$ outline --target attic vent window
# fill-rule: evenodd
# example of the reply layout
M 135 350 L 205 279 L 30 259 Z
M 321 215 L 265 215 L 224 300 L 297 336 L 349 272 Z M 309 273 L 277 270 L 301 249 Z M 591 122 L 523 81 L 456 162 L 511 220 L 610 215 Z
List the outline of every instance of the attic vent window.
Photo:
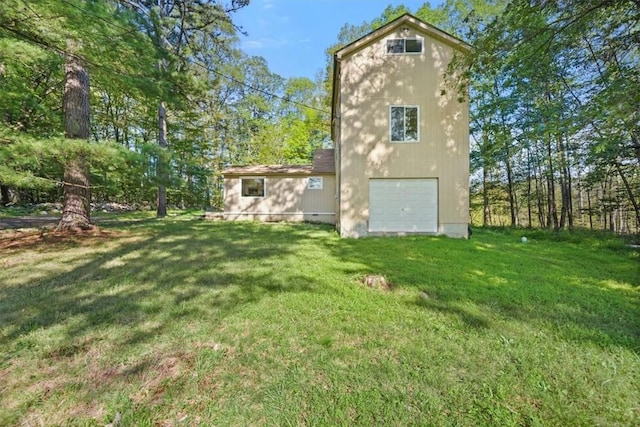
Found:
M 405 38 L 401 39 L 387 39 L 387 54 L 411 54 L 422 53 L 422 45 L 423 47 L 422 39 L 414 39 Z

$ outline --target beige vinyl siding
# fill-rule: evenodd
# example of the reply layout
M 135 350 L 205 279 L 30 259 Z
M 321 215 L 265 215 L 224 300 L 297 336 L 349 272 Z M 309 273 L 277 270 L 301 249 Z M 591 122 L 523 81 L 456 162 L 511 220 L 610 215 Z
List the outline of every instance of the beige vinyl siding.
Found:
M 469 176 L 468 115 L 468 103 L 459 103 L 455 91 L 445 86 L 443 76 L 454 52 L 451 46 L 409 27 L 409 33 L 392 32 L 341 59 L 339 118 L 339 151 L 340 161 L 336 164 L 342 181 L 340 196 L 341 235 L 355 237 L 367 234 L 369 197 L 368 184 L 370 178 L 437 178 L 439 183 L 439 231 L 446 234 L 466 234 L 468 219 Z M 393 105 L 419 105 L 419 143 L 390 143 L 389 128 L 389 108 Z M 423 54 L 397 55 L 386 55 L 386 39 L 403 38 L 424 38 Z
M 224 185 L 225 185 L 224 210 L 226 219 L 242 219 L 268 221 L 309 221 L 331 223 L 335 223 L 335 176 L 319 174 L 315 175 L 294 176 L 272 175 L 260 176 L 265 178 L 265 197 L 241 197 L 241 179 L 246 176 L 225 176 Z M 319 190 L 307 188 L 308 177 L 323 177 L 323 188 Z

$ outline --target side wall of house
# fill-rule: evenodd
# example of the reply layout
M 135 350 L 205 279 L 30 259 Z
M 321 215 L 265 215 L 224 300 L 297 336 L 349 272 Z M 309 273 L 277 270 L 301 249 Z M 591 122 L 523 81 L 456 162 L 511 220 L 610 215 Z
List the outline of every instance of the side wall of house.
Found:
M 469 121 L 468 104 L 458 102 L 455 91 L 445 87 L 443 76 L 454 53 L 451 46 L 421 33 L 411 27 L 398 30 L 343 58 L 341 66 L 339 113 L 340 117 L 338 154 L 341 160 L 336 164 L 341 181 L 339 198 L 340 220 L 339 230 L 342 236 L 353 237 L 369 235 L 369 181 L 373 178 L 438 178 L 438 233 L 466 238 L 469 219 Z M 392 105 L 419 106 L 419 141 L 410 143 L 390 143 L 390 109 Z M 417 38 L 423 38 L 424 49 L 422 54 L 390 55 L 386 53 L 386 41 L 390 38 Z
M 303 221 L 318 222 L 335 224 L 335 177 L 331 175 L 313 175 L 314 176 L 323 177 L 323 189 L 307 189 L 309 176 L 292 176 L 272 175 L 260 176 L 265 179 L 265 197 L 242 197 L 241 182 L 242 176 L 225 176 L 224 183 L 224 218 L 231 220 L 286 221 Z

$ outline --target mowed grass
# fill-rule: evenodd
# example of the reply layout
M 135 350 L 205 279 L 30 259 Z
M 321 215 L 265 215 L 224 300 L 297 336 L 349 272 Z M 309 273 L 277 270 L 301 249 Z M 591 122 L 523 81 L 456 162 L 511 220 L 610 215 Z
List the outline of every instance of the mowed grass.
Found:
M 471 241 L 426 236 L 340 240 L 331 228 L 311 225 L 205 222 L 183 216 L 162 220 L 130 221 L 124 225 L 106 221 L 100 232 L 81 237 L 25 232 L 0 234 L 0 425 L 105 425 L 117 419 L 119 426 L 273 425 L 360 426 L 436 425 L 493 426 L 640 425 L 640 253 L 617 239 L 605 236 L 516 231 L 476 230 Z M 383 274 L 395 287 L 390 291 L 367 288 L 361 281 L 366 274 Z

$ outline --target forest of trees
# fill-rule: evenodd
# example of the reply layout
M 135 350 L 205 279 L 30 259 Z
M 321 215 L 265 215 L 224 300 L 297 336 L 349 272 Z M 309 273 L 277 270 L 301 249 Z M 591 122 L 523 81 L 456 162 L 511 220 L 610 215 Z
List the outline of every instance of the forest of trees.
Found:
M 635 234 L 640 226 L 640 0 L 549 1 L 447 0 L 435 8 L 426 3 L 418 10 L 390 6 L 371 22 L 344 25 L 333 46 L 327 46 L 327 66 L 314 81 L 307 78 L 286 79 L 270 71 L 264 58 L 249 56 L 239 48 L 243 30 L 234 24 L 234 13 L 249 4 L 249 0 L 4 0 L 0 5 L 0 199 L 2 205 L 64 201 L 62 228 L 89 225 L 89 201 L 121 203 L 155 208 L 159 217 L 165 215 L 167 207 L 221 207 L 221 171 L 230 164 L 308 163 L 315 148 L 332 146 L 329 135 L 332 54 L 338 49 L 407 11 L 473 45 L 472 54 L 455 62 L 464 78 L 450 81 L 450 89 L 470 99 L 471 117 L 472 222 L 477 225 L 514 225 L 557 229 L 583 227 Z
M 187 0 L 86 0 L 33 1 L 7 0 L 0 5 L 0 181 L 3 203 L 34 203 L 64 200 L 67 211 L 66 190 L 86 193 L 72 210 L 85 210 L 90 192 L 91 200 L 157 207 L 159 217 L 166 214 L 166 206 L 187 207 L 220 206 L 221 189 L 220 174 L 225 165 L 260 163 L 308 163 L 313 150 L 328 143 L 324 95 L 316 89 L 323 86 L 306 78 L 285 79 L 271 72 L 263 58 L 248 56 L 238 48 L 241 30 L 232 23 L 233 13 L 248 4 L 248 0 L 234 0 L 228 3 Z M 68 107 L 69 89 L 78 86 L 70 69 L 74 67 L 84 73 L 86 133 L 70 131 L 68 117 L 83 113 Z

